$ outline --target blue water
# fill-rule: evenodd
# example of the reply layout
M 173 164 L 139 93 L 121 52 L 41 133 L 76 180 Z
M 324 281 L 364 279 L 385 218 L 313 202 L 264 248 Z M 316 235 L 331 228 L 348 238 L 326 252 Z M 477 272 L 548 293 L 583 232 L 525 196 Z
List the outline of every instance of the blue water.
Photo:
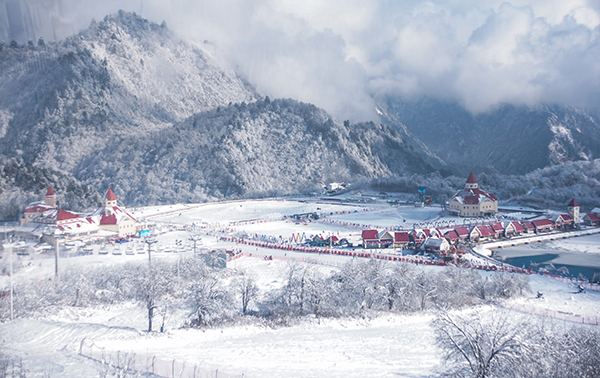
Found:
M 598 275 L 596 280 L 600 280 L 600 256 L 596 254 L 590 254 L 552 249 L 544 249 L 542 243 L 541 248 L 512 247 L 494 251 L 494 258 L 504 257 L 504 262 L 517 267 L 523 267 L 535 269 L 543 268 L 552 273 L 560 273 L 563 267 L 568 269 L 568 275 L 577 277 L 581 274 L 589 280 L 593 278 L 595 273 Z

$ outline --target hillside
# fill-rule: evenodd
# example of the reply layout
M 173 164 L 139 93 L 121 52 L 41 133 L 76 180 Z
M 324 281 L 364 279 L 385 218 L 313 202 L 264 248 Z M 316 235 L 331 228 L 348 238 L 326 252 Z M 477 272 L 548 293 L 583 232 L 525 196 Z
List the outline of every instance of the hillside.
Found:
M 406 129 L 425 143 L 430 150 L 448 164 L 460 167 L 465 175 L 470 171 L 494 171 L 505 174 L 525 174 L 539 168 L 563 164 L 569 161 L 590 161 L 599 157 L 600 147 L 600 116 L 580 109 L 558 105 L 543 105 L 533 108 L 523 106 L 505 105 L 488 112 L 474 115 L 458 104 L 431 99 L 424 99 L 417 101 L 407 101 L 397 98 L 390 97 L 380 100 L 380 108 L 383 123 L 393 128 L 401 127 Z
M 113 182 L 121 193 L 120 197 L 131 203 L 166 203 L 176 201 L 202 201 L 212 199 L 258 197 L 320 191 L 320 186 L 332 181 L 351 181 L 416 173 L 430 173 L 436 170 L 412 144 L 396 131 L 373 123 L 352 124 L 332 119 L 326 112 L 312 105 L 290 100 L 272 100 L 268 98 L 249 104 L 237 104 L 197 114 L 169 128 L 141 135 L 133 135 L 120 139 L 83 161 L 76 169 L 78 178 L 97 187 Z
M 355 124 L 335 120 L 319 108 L 289 100 L 267 100 L 232 70 L 219 63 L 201 46 L 181 40 L 164 25 L 152 23 L 134 14 L 121 11 L 91 24 L 89 28 L 61 42 L 3 46 L 0 52 L 0 154 L 5 162 L 11 161 L 55 173 L 36 176 L 36 189 L 6 179 L 3 191 L 15 191 L 13 210 L 0 216 L 14 218 L 14 208 L 21 208 L 40 195 L 37 187 L 48 181 L 45 177 L 53 177 L 100 192 L 111 186 L 128 205 L 188 201 L 198 201 L 279 194 L 295 194 L 310 191 L 331 180 L 351 181 L 413 173 L 429 173 L 441 168 L 445 176 L 451 171 L 415 137 L 402 128 L 392 129 L 373 123 Z M 49 180 L 57 188 L 69 185 Z

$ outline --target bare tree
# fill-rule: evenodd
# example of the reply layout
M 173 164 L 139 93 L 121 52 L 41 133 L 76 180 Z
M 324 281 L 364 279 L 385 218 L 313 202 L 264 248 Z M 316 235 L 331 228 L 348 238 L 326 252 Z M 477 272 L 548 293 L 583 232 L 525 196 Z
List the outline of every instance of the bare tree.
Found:
M 521 337 L 522 330 L 509 321 L 508 311 L 499 313 L 493 313 L 486 319 L 482 319 L 483 313 L 475 313 L 465 316 L 452 316 L 447 313 L 440 314 L 433 323 L 436 333 L 437 344 L 445 351 L 445 360 L 450 363 L 451 374 L 458 377 L 471 376 L 478 378 L 492 377 L 501 372 L 505 374 L 518 364 L 519 360 L 523 359 L 527 353 L 527 348 Z
M 253 277 L 247 273 L 242 272 L 240 276 L 236 281 L 236 285 L 241 297 L 242 309 L 242 313 L 246 314 L 251 301 L 255 300 L 258 295 L 259 291 L 255 281 Z
M 135 285 L 137 299 L 145 305 L 148 311 L 148 332 L 152 332 L 152 323 L 154 315 L 154 310 L 158 308 L 158 303 L 162 298 L 173 290 L 175 281 L 173 273 L 169 266 L 156 261 L 151 265 L 141 265 L 135 277 Z

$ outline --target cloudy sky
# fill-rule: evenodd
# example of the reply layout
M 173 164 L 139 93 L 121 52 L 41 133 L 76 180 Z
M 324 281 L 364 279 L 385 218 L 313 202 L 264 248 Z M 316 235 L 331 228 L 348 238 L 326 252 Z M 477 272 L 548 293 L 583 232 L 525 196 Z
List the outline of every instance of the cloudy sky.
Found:
M 356 120 L 375 119 L 373 96 L 392 95 L 413 98 L 432 96 L 458 101 L 473 112 L 482 112 L 504 102 L 533 105 L 542 102 L 557 102 L 600 109 L 600 0 L 487 0 L 438 0 L 428 1 L 406 0 L 140 0 L 62 0 L 63 16 L 76 30 L 87 27 L 92 17 L 98 19 L 119 9 L 130 10 L 159 23 L 164 21 L 182 37 L 209 41 L 263 93 L 273 97 L 288 97 L 317 104 L 340 118 Z M 47 4 L 60 0 L 45 0 Z

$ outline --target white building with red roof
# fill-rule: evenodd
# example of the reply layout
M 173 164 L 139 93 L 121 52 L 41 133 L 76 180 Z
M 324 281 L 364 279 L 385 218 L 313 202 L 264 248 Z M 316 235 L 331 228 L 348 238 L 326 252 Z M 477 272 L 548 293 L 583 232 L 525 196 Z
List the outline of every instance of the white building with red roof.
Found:
M 118 206 L 116 197 L 109 187 L 103 206 L 91 214 L 87 215 L 78 214 L 61 209 L 56 208 L 56 195 L 50 186 L 43 202 L 34 203 L 27 207 L 21 225 L 15 231 L 17 235 L 24 238 L 38 240 L 53 243 L 58 239 L 70 240 L 79 239 L 87 236 L 94 235 L 105 237 L 126 237 L 136 233 L 136 221 L 134 217 Z
M 52 186 L 49 186 L 45 196 L 44 201 L 40 201 L 29 204 L 25 210 L 23 217 L 20 222 L 22 225 L 31 221 L 35 217 L 48 210 L 56 208 L 56 196 L 53 190 Z
M 463 217 L 477 217 L 490 216 L 496 214 L 498 211 L 498 201 L 495 196 L 480 189 L 478 182 L 472 172 L 471 172 L 464 186 L 466 187 L 453 196 L 449 203 L 448 209 L 450 213 Z
M 115 232 L 120 238 L 130 236 L 136 234 L 136 219 L 123 209 L 117 205 L 117 199 L 111 188 L 108 188 L 103 207 L 96 210 L 92 217 L 98 219 L 100 229 L 108 231 Z

